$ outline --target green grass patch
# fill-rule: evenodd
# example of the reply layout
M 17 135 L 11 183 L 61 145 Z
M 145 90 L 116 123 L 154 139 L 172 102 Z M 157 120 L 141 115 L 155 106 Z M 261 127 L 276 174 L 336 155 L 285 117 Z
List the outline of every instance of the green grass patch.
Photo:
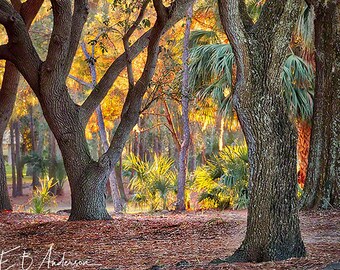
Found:
M 5 165 L 6 171 L 7 183 L 10 184 L 12 183 L 12 169 L 11 165 L 7 164 Z M 26 176 L 27 167 L 25 166 L 24 165 L 23 174 L 23 184 L 31 184 L 32 182 L 32 177 L 30 176 Z

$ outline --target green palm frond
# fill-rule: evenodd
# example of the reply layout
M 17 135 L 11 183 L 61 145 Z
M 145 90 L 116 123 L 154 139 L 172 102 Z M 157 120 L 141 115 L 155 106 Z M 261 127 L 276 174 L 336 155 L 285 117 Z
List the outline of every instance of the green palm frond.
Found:
M 248 174 L 248 153 L 246 145 L 240 146 L 229 146 L 225 148 L 220 152 L 209 160 L 206 165 L 199 167 L 195 172 L 194 179 L 195 177 L 194 186 L 200 193 L 199 201 L 204 202 L 211 201 L 217 207 L 222 207 L 222 206 L 228 197 L 228 208 L 231 203 L 235 207 L 240 207 L 239 204 L 240 198 L 247 198 Z
M 133 197 L 133 201 L 138 204 L 143 203 L 149 203 L 151 210 L 156 210 L 161 205 L 164 210 L 167 206 L 168 197 L 171 192 L 174 193 L 176 176 L 173 170 L 173 165 L 174 161 L 170 158 L 165 156 L 159 156 L 155 155 L 153 162 L 142 161 L 141 159 L 133 154 L 129 154 L 123 163 L 123 165 L 125 170 L 130 170 L 134 172 L 134 176 L 130 179 L 130 188 L 134 190 L 135 194 Z
M 220 100 L 224 99 L 224 90 L 232 85 L 232 68 L 234 61 L 234 56 L 230 44 L 210 44 L 208 45 L 202 45 L 191 49 L 190 56 L 190 85 L 201 98 L 205 98 L 208 96 L 213 96 Z
M 297 35 L 301 37 L 304 46 L 306 50 L 312 51 L 314 46 L 314 18 L 315 18 L 312 5 L 309 5 L 305 4 L 303 9 L 299 17 L 296 30 Z
M 220 40 L 216 32 L 215 31 L 201 30 L 194 30 L 196 31 L 192 31 L 190 35 L 189 46 L 191 48 L 202 45 L 206 45 L 214 43 L 220 43 Z
M 195 90 L 197 97 L 202 100 L 207 98 L 212 97 L 218 105 L 220 113 L 225 116 L 232 115 L 232 69 L 234 62 L 234 56 L 230 44 L 212 44 L 195 47 L 191 50 L 190 75 L 190 82 L 191 88 Z M 282 81 L 285 91 L 285 96 L 287 104 L 294 115 L 304 118 L 308 118 L 312 115 L 313 101 L 314 73 L 311 65 L 301 58 L 291 53 L 287 58 L 285 62 L 282 74 Z M 227 88 L 231 89 L 228 95 L 225 94 Z
M 286 60 L 282 74 L 282 81 L 285 91 L 285 97 L 287 104 L 290 109 L 291 113 L 297 116 L 305 119 L 311 117 L 313 112 L 313 101 L 314 73 L 312 68 L 310 64 L 309 64 L 301 58 L 293 54 L 291 54 Z

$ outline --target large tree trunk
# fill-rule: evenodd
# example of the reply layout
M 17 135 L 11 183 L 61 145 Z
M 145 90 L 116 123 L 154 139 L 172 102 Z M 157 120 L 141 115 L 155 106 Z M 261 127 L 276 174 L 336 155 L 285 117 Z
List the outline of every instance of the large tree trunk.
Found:
M 340 25 L 340 2 L 333 0 L 326 3 L 315 1 L 314 5 L 315 11 L 315 36 L 316 58 L 316 83 L 312 129 L 311 143 L 307 176 L 302 202 L 302 206 L 306 209 L 340 207 L 340 111 Z
M 290 38 L 299 10 L 299 1 L 292 0 L 282 1 L 267 0 L 258 22 L 254 25 L 247 14 L 244 2 L 237 0 L 219 0 L 222 23 L 234 50 L 237 64 L 237 80 L 234 92 L 233 101 L 249 150 L 250 178 L 250 201 L 248 209 L 247 228 L 245 239 L 240 247 L 228 261 L 253 261 L 258 262 L 276 260 L 283 260 L 293 257 L 301 257 L 305 255 L 305 248 L 301 237 L 297 207 L 297 162 L 296 151 L 297 137 L 295 128 L 289 117 L 283 94 L 281 76 L 286 50 L 289 44 Z
M 22 196 L 23 194 L 23 181 L 22 170 L 23 172 L 22 165 L 21 154 L 20 143 L 20 139 L 19 120 L 18 120 L 12 125 L 14 125 L 15 137 L 15 144 L 16 148 L 15 149 L 16 153 L 15 158 L 16 156 L 16 164 L 17 178 L 16 195 L 18 196 Z
M 75 220 L 108 220 L 112 218 L 108 213 L 106 209 L 106 198 L 105 194 L 106 184 L 109 174 L 109 170 L 104 170 L 99 167 L 97 163 L 94 162 L 86 167 L 86 171 L 82 173 L 79 179 L 75 180 L 71 178 L 70 181 L 72 203 L 71 208 L 71 214 L 69 218 L 70 221 Z
M 74 1 L 74 5 L 69 0 L 51 0 L 53 15 L 53 29 L 46 59 L 42 61 L 33 45 L 26 27 L 10 5 L 6 0 L 0 0 L 0 22 L 6 29 L 10 46 L 5 46 L 0 56 L 14 59 L 16 66 L 28 82 L 38 98 L 45 117 L 58 143 L 63 157 L 71 188 L 72 206 L 70 220 L 81 220 L 106 219 L 110 218 L 105 208 L 105 185 L 110 173 L 119 159 L 131 131 L 137 123 L 140 112 L 143 97 L 154 74 L 160 49 L 159 45 L 161 37 L 172 25 L 183 17 L 184 11 L 192 0 L 174 0 L 169 7 L 164 6 L 163 2 L 154 0 L 153 4 L 157 14 L 157 18 L 152 28 L 141 36 L 127 51 L 116 59 L 109 68 L 96 87 L 81 106 L 75 104 L 71 98 L 66 85 L 66 80 L 72 65 L 87 16 L 88 11 L 87 0 Z M 108 151 L 101 156 L 98 162 L 92 160 L 85 136 L 85 127 L 91 116 L 104 98 L 118 76 L 126 66 L 131 66 L 131 61 L 147 46 L 147 57 L 144 69 L 140 77 L 133 86 L 129 88 L 124 104 L 121 116 L 121 121 L 114 134 Z M 136 21 L 127 32 L 129 38 L 143 20 L 145 11 L 149 2 L 144 0 L 143 6 Z
M 189 111 L 189 46 L 191 27 L 191 22 L 193 14 L 193 8 L 194 2 L 189 8 L 187 12 L 186 26 L 185 31 L 184 41 L 183 60 L 183 76 L 181 96 L 182 102 L 182 114 L 183 132 L 183 136 L 179 156 L 178 188 L 176 207 L 176 210 L 183 211 L 186 209 L 185 204 L 185 188 L 187 169 L 188 152 L 190 141 L 190 134 Z

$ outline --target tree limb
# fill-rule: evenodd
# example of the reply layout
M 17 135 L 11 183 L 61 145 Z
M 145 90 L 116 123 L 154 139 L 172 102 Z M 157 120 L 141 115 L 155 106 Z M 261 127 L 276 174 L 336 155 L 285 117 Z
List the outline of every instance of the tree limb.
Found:
M 12 55 L 11 54 L 8 47 L 8 44 L 3 44 L 5 45 L 0 45 L 0 59 L 2 59 L 10 61 L 14 61 L 14 56 Z
M 264 5 L 262 9 L 262 11 L 258 20 L 255 25 L 256 31 L 260 34 L 258 35 L 263 35 L 267 36 L 272 34 L 273 32 L 274 27 L 278 24 L 287 4 L 287 0 L 279 0 L 281 1 L 273 0 L 267 0 Z
M 123 37 L 123 42 L 127 60 L 127 70 L 129 86 L 129 89 L 132 89 L 134 86 L 134 76 L 133 72 L 131 55 L 129 41 L 130 38 L 139 25 L 143 18 L 147 7 L 150 1 L 151 0 L 144 0 L 142 7 L 138 16 L 136 20 Z
M 254 24 L 247 10 L 247 7 L 244 0 L 239 0 L 239 5 L 240 15 L 243 23 L 246 30 L 250 30 L 251 26 L 252 28 Z
M 47 57 L 45 63 L 50 72 L 61 69 L 66 71 L 65 68 L 65 64 L 69 62 L 68 55 L 69 50 L 70 46 L 71 33 L 72 23 L 71 25 L 72 18 L 71 5 L 71 1 L 67 0 L 51 0 L 52 6 L 54 23 L 49 46 L 48 51 Z M 64 72 L 65 80 L 69 72 Z M 73 59 L 70 60 L 73 61 Z M 60 76 L 60 74 L 57 75 Z
M 82 105 L 82 109 L 85 119 L 89 119 L 92 114 L 96 108 L 104 98 L 121 72 L 123 71 L 127 64 L 126 53 L 123 53 L 113 62 L 99 82 L 96 87 L 91 93 Z M 163 33 L 170 29 L 176 23 L 183 18 L 183 15 L 193 0 L 176 0 L 172 6 L 169 18 L 163 30 Z M 149 40 L 152 29 L 143 34 L 130 48 L 130 54 L 131 60 L 138 56 L 143 49 L 148 45 Z
M 44 1 L 45 0 L 28 0 L 22 4 L 20 8 L 20 13 L 24 20 L 26 25 L 27 29 L 30 27 L 33 21 L 41 7 Z
M 237 74 L 243 78 L 249 73 L 248 68 L 248 50 L 247 52 L 248 35 L 242 20 L 240 10 L 239 4 L 239 0 L 218 0 L 219 10 L 220 15 L 223 28 L 227 35 L 234 52 L 238 70 Z
M 42 62 L 33 45 L 28 32 L 27 27 L 22 17 L 14 8 L 14 7 L 5 0 L 0 0 L 0 22 L 6 29 L 7 33 L 9 42 L 7 47 L 13 59 L 8 59 L 14 63 L 30 85 L 33 90 L 39 95 L 39 70 Z M 2 47 L 3 51 L 6 47 Z
M 89 11 L 88 2 L 88 0 L 75 0 L 74 9 L 72 19 L 72 25 L 70 38 L 70 42 L 67 59 L 68 59 L 67 63 L 66 64 L 66 71 L 64 71 L 68 74 L 71 68 L 79 43 L 84 25 L 86 22 Z

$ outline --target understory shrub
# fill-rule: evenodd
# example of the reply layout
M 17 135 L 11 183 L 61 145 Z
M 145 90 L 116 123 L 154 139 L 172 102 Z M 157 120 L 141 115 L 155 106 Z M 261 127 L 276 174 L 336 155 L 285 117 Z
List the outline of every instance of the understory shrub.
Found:
M 50 211 L 49 206 L 56 204 L 55 196 L 51 194 L 50 189 L 56 184 L 51 177 L 51 179 L 47 177 L 48 178 L 40 179 L 40 187 L 37 187 L 33 192 L 33 196 L 30 202 L 31 205 L 30 212 L 37 214 L 42 214 L 51 212 Z
M 206 165 L 201 166 L 196 169 L 194 176 L 194 187 L 200 194 L 198 200 L 202 208 L 212 208 L 225 209 L 229 208 L 238 209 L 246 208 L 249 200 L 248 195 L 248 152 L 246 146 L 228 146 L 208 160 Z
M 171 158 L 161 155 L 159 156 L 155 155 L 152 161 L 144 161 L 133 154 L 131 154 L 124 160 L 123 164 L 124 170 L 130 171 L 132 176 L 130 183 L 130 187 L 134 193 L 131 200 L 132 202 L 141 207 L 148 207 L 152 211 L 164 209 L 168 209 L 173 203 L 175 199 L 176 177 L 173 167 L 174 162 Z

